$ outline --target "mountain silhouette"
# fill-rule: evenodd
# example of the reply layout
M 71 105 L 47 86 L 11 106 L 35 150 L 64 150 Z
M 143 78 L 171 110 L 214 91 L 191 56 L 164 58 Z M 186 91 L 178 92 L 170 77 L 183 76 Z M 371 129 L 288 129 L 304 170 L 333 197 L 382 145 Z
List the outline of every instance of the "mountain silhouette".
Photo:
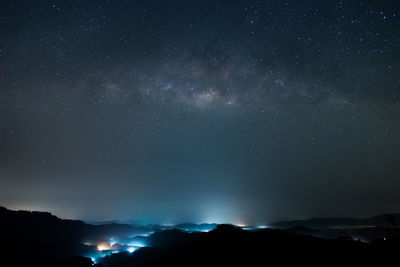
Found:
M 304 264 L 313 266 L 331 264 L 367 264 L 397 261 L 397 254 L 400 243 L 398 237 L 398 227 L 394 225 L 385 227 L 365 228 L 364 231 L 373 231 L 378 238 L 374 241 L 369 243 L 357 241 L 347 236 L 347 232 L 340 231 L 338 238 L 316 238 L 315 233 L 322 234 L 321 230 L 316 230 L 301 226 L 291 228 L 286 230 L 274 229 L 264 229 L 246 230 L 233 225 L 215 225 L 209 232 L 194 232 L 176 229 L 159 230 L 148 236 L 142 236 L 143 240 L 147 242 L 148 247 L 140 248 L 133 253 L 123 252 L 105 256 L 94 265 L 98 267 L 137 266 L 251 266 L 270 265 L 278 263 L 283 265 Z M 96 249 L 96 245 L 85 245 L 85 240 L 100 240 L 112 236 L 116 237 L 143 231 L 140 226 L 113 223 L 105 225 L 91 225 L 78 220 L 64 220 L 46 212 L 12 211 L 0 206 L 0 266 L 63 266 L 67 267 L 78 266 L 93 266 L 94 262 L 89 257 L 84 257 L 87 253 Z M 193 229 L 199 225 L 179 225 L 183 229 Z
M 353 218 L 349 217 L 341 218 L 343 217 L 325 218 L 316 218 L 304 220 L 296 220 L 282 221 L 271 224 L 272 227 L 281 228 L 289 228 L 299 226 L 299 225 L 311 228 L 337 227 L 340 228 L 345 227 L 349 227 L 386 226 L 390 226 L 390 223 L 387 218 L 387 214 L 383 215 L 379 215 L 371 217 L 363 218 Z M 400 214 L 390 214 L 390 217 L 395 221 L 400 222 Z

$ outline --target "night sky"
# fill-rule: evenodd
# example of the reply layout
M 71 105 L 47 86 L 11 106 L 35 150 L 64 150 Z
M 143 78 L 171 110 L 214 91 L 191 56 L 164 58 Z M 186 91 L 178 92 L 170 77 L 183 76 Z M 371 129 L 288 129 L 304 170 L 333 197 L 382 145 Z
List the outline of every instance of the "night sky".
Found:
M 6 1 L 0 1 L 0 205 L 15 209 L 47 210 L 61 217 L 89 220 L 129 219 L 147 223 L 216 222 L 255 224 L 278 220 L 322 216 L 364 216 L 400 211 L 400 7 L 399 1 L 227 1 Z

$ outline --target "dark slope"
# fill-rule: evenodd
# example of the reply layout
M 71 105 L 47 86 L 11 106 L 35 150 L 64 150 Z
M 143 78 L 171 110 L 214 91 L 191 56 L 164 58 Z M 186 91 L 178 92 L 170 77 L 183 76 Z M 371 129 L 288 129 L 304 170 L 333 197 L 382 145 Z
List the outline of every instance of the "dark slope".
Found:
M 0 246 L 0 255 L 2 262 L 13 262 L 22 266 L 28 262 L 41 262 L 41 264 L 49 260 L 79 256 L 94 248 L 90 246 L 82 245 L 85 240 L 94 240 L 113 235 L 117 236 L 127 234 L 135 231 L 136 229 L 129 225 L 116 224 L 104 225 L 90 225 L 78 220 L 63 220 L 47 212 L 15 211 L 0 207 L 0 235 L 1 239 Z

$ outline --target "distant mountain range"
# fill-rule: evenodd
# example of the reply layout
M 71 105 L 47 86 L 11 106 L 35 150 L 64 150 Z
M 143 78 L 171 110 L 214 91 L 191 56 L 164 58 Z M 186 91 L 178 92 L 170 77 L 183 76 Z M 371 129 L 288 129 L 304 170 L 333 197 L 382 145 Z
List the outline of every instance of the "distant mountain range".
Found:
M 315 218 L 300 220 L 289 220 L 274 222 L 268 226 L 272 228 L 293 228 L 301 226 L 309 228 L 340 228 L 363 227 L 375 226 L 380 227 L 390 226 L 391 224 L 388 220 L 387 215 L 379 215 L 365 218 L 342 217 L 322 218 Z M 159 230 L 177 229 L 190 232 L 195 231 L 209 231 L 215 228 L 219 224 L 213 223 L 204 223 L 200 224 L 192 223 L 183 223 L 172 226 L 168 226 L 156 224 L 147 224 L 145 225 L 141 224 L 137 221 L 130 221 L 110 220 L 108 221 L 97 221 L 89 222 L 87 223 L 96 225 L 119 224 L 128 224 L 137 227 L 152 227 Z M 389 214 L 395 223 L 400 224 L 400 213 Z M 258 228 L 249 226 L 244 228 L 252 229 Z
M 151 224 L 143 224 L 138 221 L 124 220 L 109 220 L 107 221 L 89 221 L 86 223 L 95 225 L 118 224 L 128 224 L 137 227 L 153 228 L 158 230 L 179 229 L 179 230 L 191 232 L 196 231 L 205 231 L 203 232 L 209 231 L 213 229 L 219 225 L 215 223 L 203 223 L 199 224 L 193 223 L 183 223 L 175 225 L 171 225 Z
M 205 223 L 201 224 L 187 223 L 182 223 L 184 224 L 179 224 L 172 227 L 183 231 L 192 232 L 207 232 L 212 230 L 218 226 L 218 224 L 211 224 Z
M 308 227 L 313 228 L 337 228 L 356 227 L 360 227 L 379 226 L 377 227 L 389 226 L 391 225 L 390 220 L 392 219 L 395 224 L 400 223 L 400 214 L 396 214 L 384 215 L 379 215 L 371 217 L 363 218 L 340 217 L 328 218 L 317 218 L 302 220 L 294 220 L 282 221 L 271 224 L 270 226 L 274 228 L 290 228 L 300 226 Z

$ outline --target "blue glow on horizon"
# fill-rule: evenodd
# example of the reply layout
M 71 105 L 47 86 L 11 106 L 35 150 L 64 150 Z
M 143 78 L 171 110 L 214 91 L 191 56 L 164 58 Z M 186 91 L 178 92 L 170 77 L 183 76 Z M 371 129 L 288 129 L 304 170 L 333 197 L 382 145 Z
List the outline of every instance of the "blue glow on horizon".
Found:
M 112 236 L 109 241 L 109 243 L 111 247 L 115 244 L 118 243 Z
M 139 248 L 143 247 L 146 247 L 146 244 L 142 243 L 144 242 L 137 241 L 133 241 L 128 243 L 125 245 L 132 247 L 141 247 Z

